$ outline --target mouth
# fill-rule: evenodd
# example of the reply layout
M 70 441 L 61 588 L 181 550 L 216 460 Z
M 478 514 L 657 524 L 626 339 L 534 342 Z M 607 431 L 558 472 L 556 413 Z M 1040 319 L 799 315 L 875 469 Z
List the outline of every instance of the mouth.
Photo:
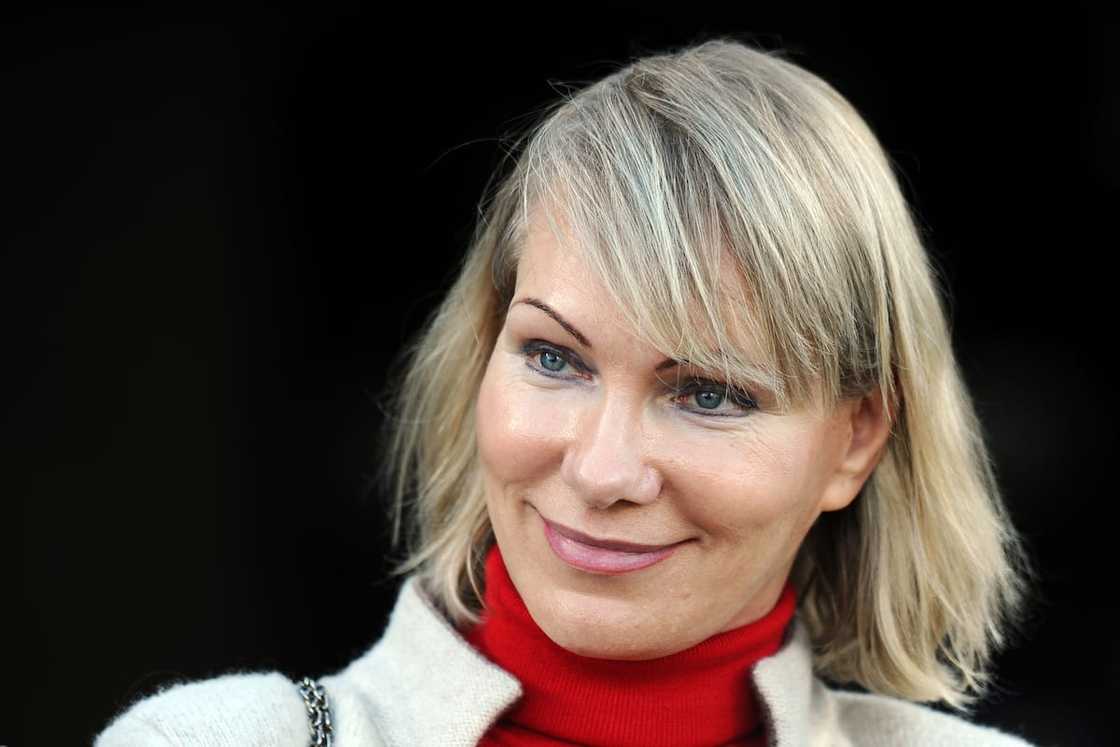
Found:
M 651 545 L 618 540 L 595 538 L 546 519 L 542 516 L 544 536 L 556 556 L 569 565 L 580 570 L 598 574 L 615 575 L 639 570 L 653 565 L 671 556 L 684 542 L 678 542 L 665 545 Z

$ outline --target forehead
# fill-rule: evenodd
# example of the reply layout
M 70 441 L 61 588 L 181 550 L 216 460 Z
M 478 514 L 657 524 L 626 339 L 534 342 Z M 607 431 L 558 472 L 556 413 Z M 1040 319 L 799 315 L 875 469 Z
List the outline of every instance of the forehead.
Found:
M 651 262 L 649 257 L 624 258 L 616 263 L 619 269 L 611 283 L 605 282 L 600 268 L 570 230 L 561 212 L 546 213 L 538 208 L 529 212 L 518 253 L 515 297 L 534 296 L 559 309 L 569 310 L 592 324 L 610 324 L 624 328 L 634 336 L 643 337 L 672 357 L 677 352 L 666 339 L 680 339 L 690 346 L 712 351 L 724 350 L 736 358 L 744 357 L 757 363 L 762 360 L 762 345 L 747 329 L 748 288 L 729 252 L 725 250 L 719 262 L 717 297 L 711 300 L 720 334 L 712 334 L 708 307 L 694 296 L 685 303 L 683 313 L 674 313 L 668 304 L 658 302 L 655 289 L 675 284 L 687 289 L 684 277 L 673 277 L 686 264 L 683 256 L 674 258 L 675 262 Z M 645 335 L 630 321 L 623 306 L 644 307 L 640 318 L 661 320 L 662 324 L 651 324 Z M 623 288 L 629 299 L 619 298 L 618 287 Z M 658 277 L 651 283 L 651 275 Z
M 525 238 L 521 245 L 517 264 L 516 281 L 517 295 L 531 294 L 548 302 L 570 308 L 574 305 L 586 311 L 599 306 L 603 312 L 610 312 L 615 305 L 609 287 L 603 281 L 590 258 L 570 234 L 557 235 L 550 224 L 538 215 L 527 224 Z M 556 229 L 567 231 L 563 224 L 557 224 Z

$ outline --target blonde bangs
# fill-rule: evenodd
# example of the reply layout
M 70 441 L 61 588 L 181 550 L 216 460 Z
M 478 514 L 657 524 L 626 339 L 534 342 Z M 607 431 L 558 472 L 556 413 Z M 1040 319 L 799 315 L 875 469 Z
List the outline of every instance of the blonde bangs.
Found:
M 755 130 L 748 136 L 715 126 L 702 127 L 705 99 L 688 98 L 689 87 L 712 81 L 676 81 L 681 90 L 675 92 L 639 64 L 625 74 L 618 72 L 579 94 L 578 105 L 562 106 L 534 132 L 513 178 L 521 209 L 501 264 L 515 269 L 518 248 L 531 217 L 543 215 L 562 250 L 582 252 L 641 340 L 671 356 L 719 374 L 731 384 L 768 389 L 782 411 L 816 403 L 828 409 L 840 398 L 864 394 L 878 382 L 889 402 L 895 383 L 876 363 L 891 350 L 875 350 L 876 331 L 866 323 L 879 311 L 878 327 L 890 329 L 885 304 L 875 311 L 852 306 L 884 283 L 882 276 L 865 277 L 866 266 L 848 259 L 855 248 L 848 207 L 824 204 L 841 189 L 806 188 L 807 164 L 826 157 L 819 140 L 805 136 L 806 144 L 790 144 L 791 134 L 807 129 L 810 122 L 783 122 L 781 132 L 768 132 L 744 101 L 740 119 Z M 507 298 L 512 293 L 513 271 L 497 286 Z M 723 96 L 733 102 L 736 92 L 728 87 Z M 789 161 L 772 162 L 779 152 Z

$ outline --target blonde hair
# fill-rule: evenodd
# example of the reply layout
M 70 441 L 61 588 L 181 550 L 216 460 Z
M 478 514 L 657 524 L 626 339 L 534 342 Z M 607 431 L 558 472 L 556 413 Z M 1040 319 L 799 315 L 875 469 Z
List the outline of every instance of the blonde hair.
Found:
M 492 539 L 479 471 L 473 418 L 477 392 L 513 293 L 517 260 L 531 213 L 537 206 L 570 251 L 582 251 L 641 337 L 667 354 L 722 373 L 731 382 L 761 382 L 785 409 L 816 403 L 829 407 L 878 389 L 892 423 L 883 456 L 855 501 L 846 509 L 822 514 L 800 547 L 792 575 L 814 646 L 814 669 L 827 679 L 914 701 L 941 701 L 966 713 L 991 684 L 990 663 L 1023 617 L 1034 578 L 1024 545 L 1002 503 L 980 425 L 955 358 L 937 278 L 886 154 L 866 122 L 831 85 L 775 52 L 722 36 L 675 51 L 646 56 L 549 105 L 507 152 L 508 173 L 487 185 L 475 230 L 450 291 L 402 355 L 403 383 L 387 393 L 382 481 L 393 502 L 393 544 L 406 548 L 396 573 L 417 573 L 453 623 L 477 622 L 483 559 Z M 762 347 L 748 359 L 725 340 L 736 327 Z M 741 278 L 739 296 L 728 299 L 727 278 Z

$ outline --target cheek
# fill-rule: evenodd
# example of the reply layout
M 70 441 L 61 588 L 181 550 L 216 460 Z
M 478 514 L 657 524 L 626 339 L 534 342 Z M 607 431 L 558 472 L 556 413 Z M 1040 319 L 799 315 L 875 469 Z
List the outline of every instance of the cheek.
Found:
M 562 450 L 562 430 L 555 418 L 554 406 L 550 407 L 545 399 L 508 370 L 508 363 L 492 358 L 479 390 L 476 417 L 476 435 L 480 459 L 490 477 L 504 484 L 527 481 L 547 470 L 550 465 L 558 466 Z
M 683 488 L 688 499 L 681 502 L 690 520 L 717 535 L 737 537 L 772 528 L 800 516 L 812 502 L 812 450 L 800 433 L 784 431 L 776 421 L 769 421 L 733 439 L 707 439 L 700 443 L 684 443 L 678 453 L 677 474 L 689 476 Z

